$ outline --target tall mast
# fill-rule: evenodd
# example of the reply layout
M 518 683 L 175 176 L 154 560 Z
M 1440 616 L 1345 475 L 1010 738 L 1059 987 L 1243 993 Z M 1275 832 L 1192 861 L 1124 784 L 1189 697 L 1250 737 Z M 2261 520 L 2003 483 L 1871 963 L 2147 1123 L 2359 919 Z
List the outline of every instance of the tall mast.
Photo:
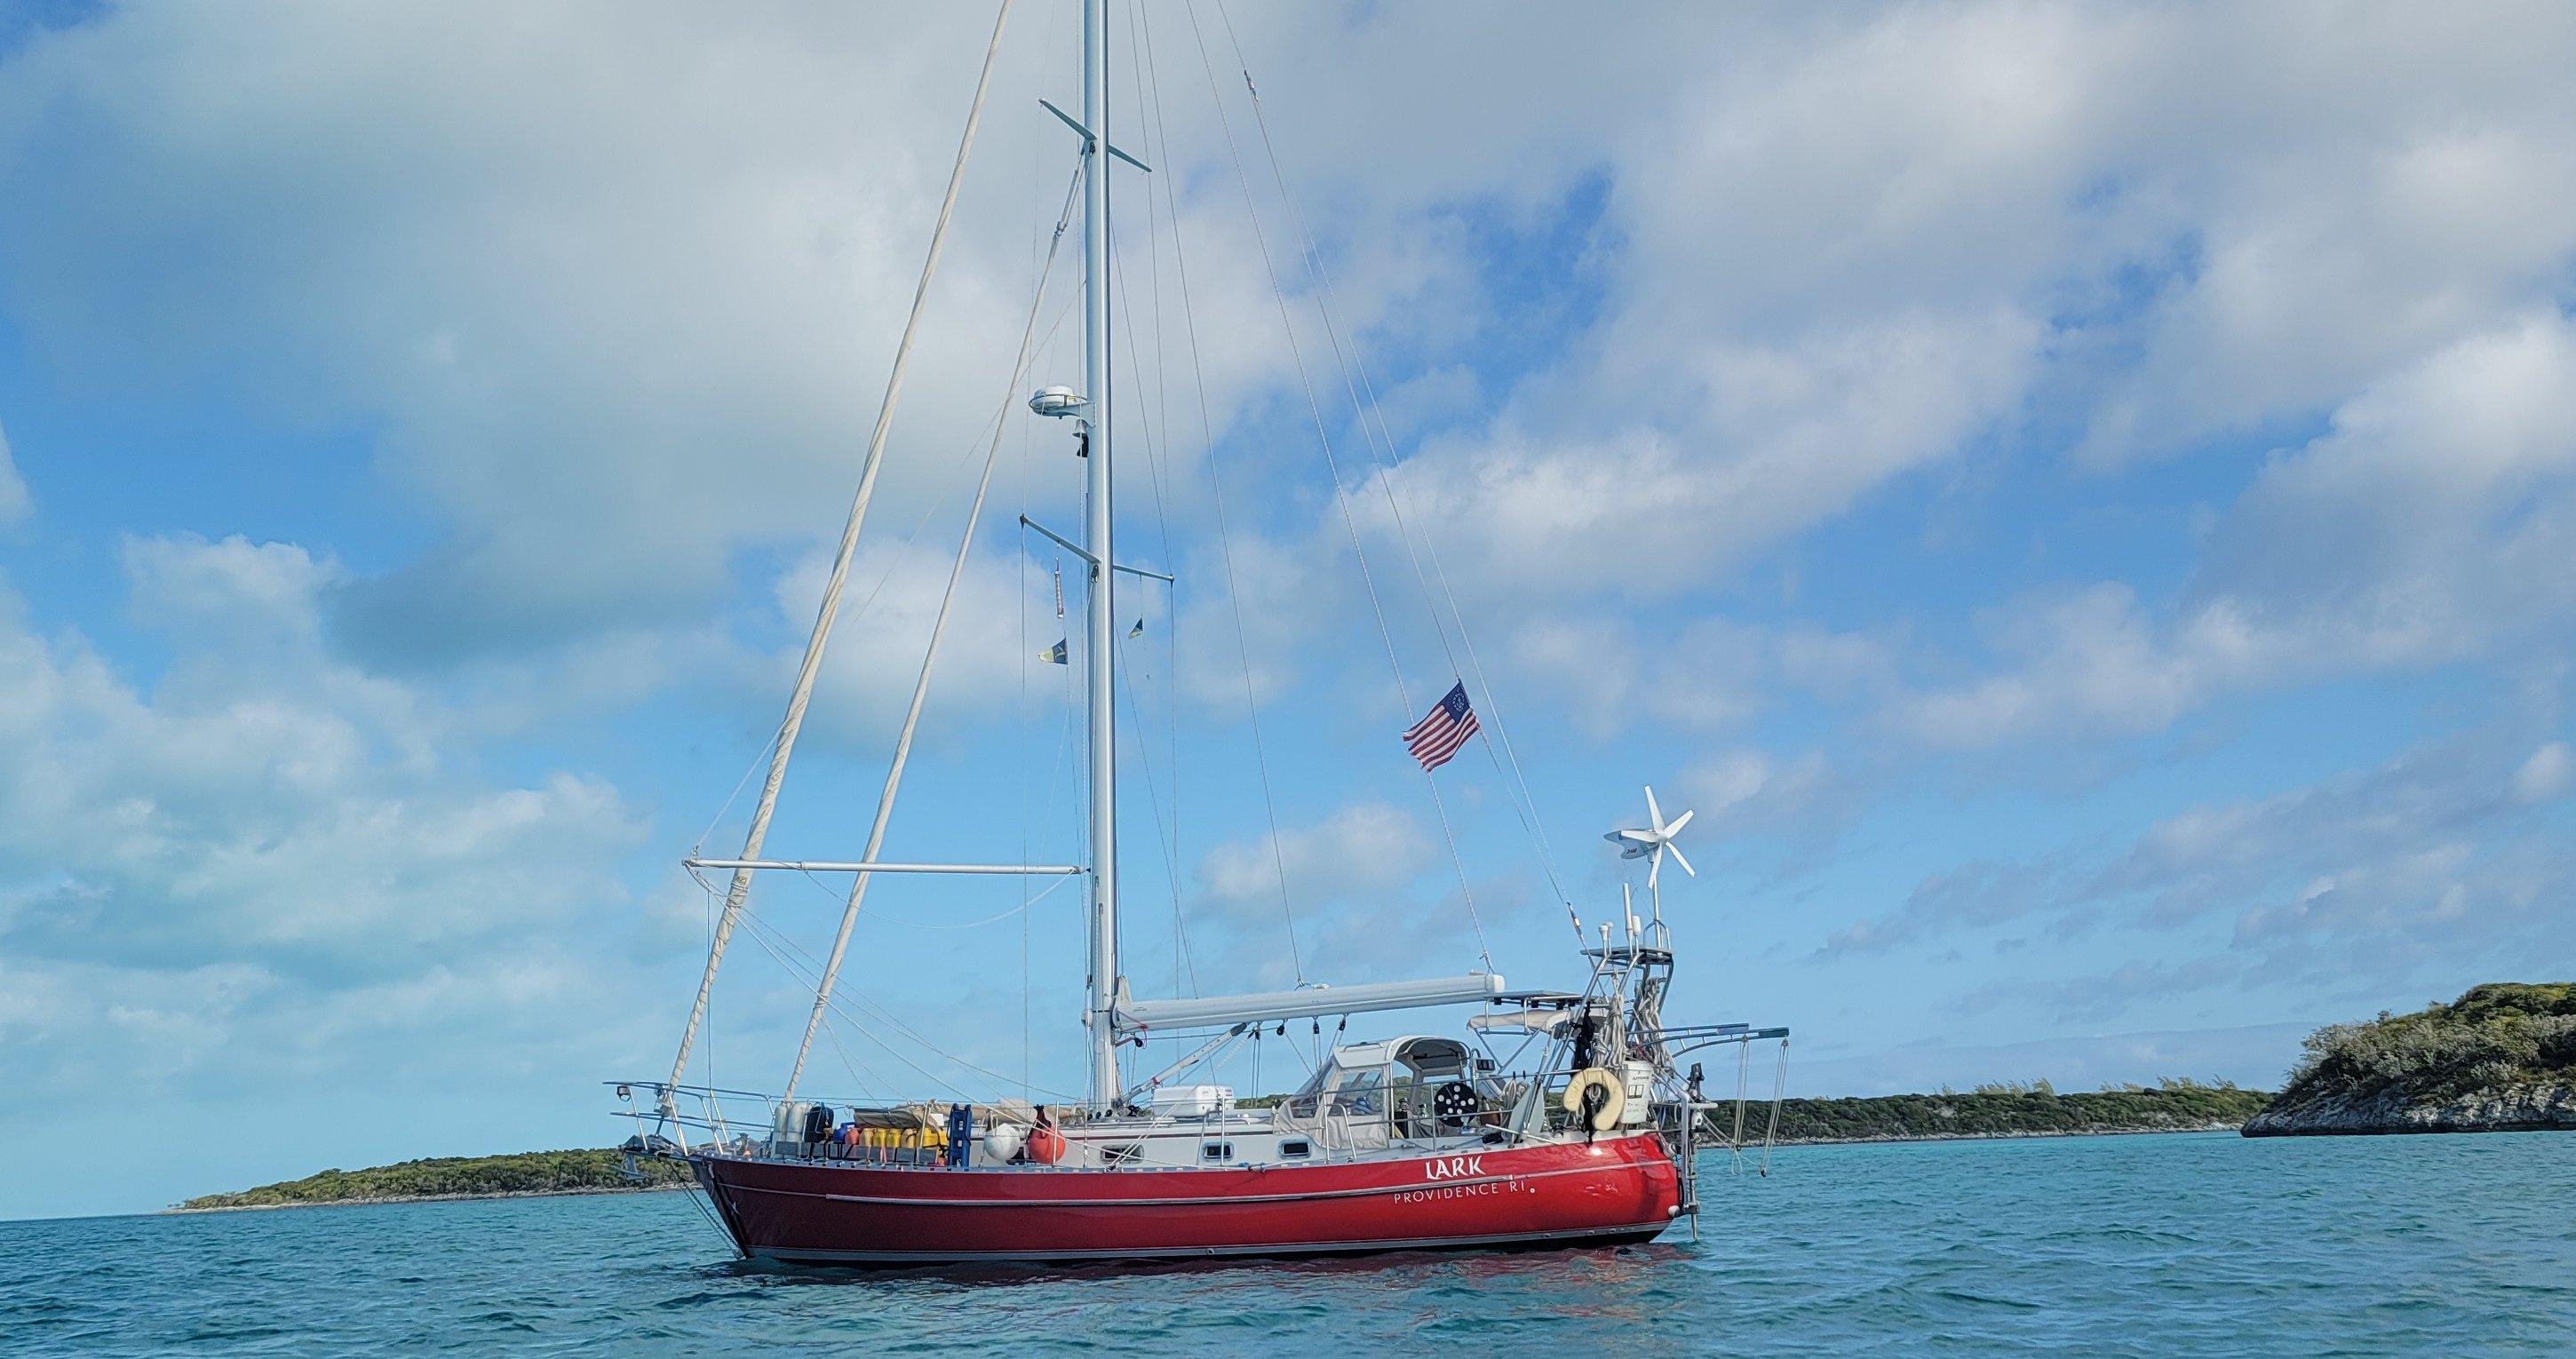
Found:
M 1084 0 L 1083 122 L 1089 133 L 1084 188 L 1085 256 L 1084 336 L 1085 432 L 1087 441 L 1085 545 L 1091 559 L 1085 632 L 1091 890 L 1087 1016 L 1091 1040 L 1090 1103 L 1094 1109 L 1107 1109 L 1121 1094 L 1112 1011 L 1117 985 L 1113 581 L 1111 456 L 1112 452 L 1108 216 L 1108 72 L 1106 0 Z

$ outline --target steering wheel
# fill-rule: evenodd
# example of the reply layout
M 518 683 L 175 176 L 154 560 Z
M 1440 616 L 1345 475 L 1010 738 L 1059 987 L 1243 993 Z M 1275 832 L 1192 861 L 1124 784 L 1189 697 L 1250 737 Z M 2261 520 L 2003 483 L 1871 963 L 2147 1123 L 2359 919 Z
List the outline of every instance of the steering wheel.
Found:
M 1434 1112 L 1442 1123 L 1454 1126 L 1463 1125 L 1472 1118 L 1477 1111 L 1479 1102 L 1472 1087 L 1461 1081 L 1453 1081 L 1436 1088 L 1433 1101 Z

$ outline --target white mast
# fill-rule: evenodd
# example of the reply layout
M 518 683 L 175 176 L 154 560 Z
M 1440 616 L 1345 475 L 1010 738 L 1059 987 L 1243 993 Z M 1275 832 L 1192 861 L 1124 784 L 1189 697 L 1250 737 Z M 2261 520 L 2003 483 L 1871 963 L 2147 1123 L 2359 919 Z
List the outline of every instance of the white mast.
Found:
M 1089 828 L 1092 868 L 1087 1016 L 1091 1040 L 1090 1103 L 1095 1110 L 1111 1107 L 1123 1090 L 1117 1067 L 1113 1003 L 1118 989 L 1116 915 L 1117 876 L 1113 634 L 1112 457 L 1108 223 L 1108 73 L 1106 0 L 1085 0 L 1082 121 L 1088 133 L 1084 185 L 1085 261 L 1084 378 L 1089 408 L 1084 420 L 1087 443 L 1085 547 L 1091 561 L 1086 622 L 1086 681 L 1089 770 Z

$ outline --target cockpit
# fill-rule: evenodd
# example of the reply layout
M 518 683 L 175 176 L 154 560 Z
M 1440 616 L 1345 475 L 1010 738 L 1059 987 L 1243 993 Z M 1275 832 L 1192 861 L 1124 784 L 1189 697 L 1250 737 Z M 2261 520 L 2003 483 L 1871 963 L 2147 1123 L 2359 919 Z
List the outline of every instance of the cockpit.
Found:
M 1490 1063 L 1480 1064 L 1463 1041 L 1435 1036 L 1417 1036 L 1338 1047 L 1323 1066 L 1281 1104 L 1282 1112 L 1294 1121 L 1336 1118 L 1350 1122 L 1379 1124 L 1395 1137 L 1430 1137 L 1444 1120 L 1452 1129 L 1466 1121 L 1465 1115 L 1484 1105 L 1481 1076 L 1490 1071 Z M 1443 1107 L 1438 1092 L 1453 1085 L 1460 1087 Z

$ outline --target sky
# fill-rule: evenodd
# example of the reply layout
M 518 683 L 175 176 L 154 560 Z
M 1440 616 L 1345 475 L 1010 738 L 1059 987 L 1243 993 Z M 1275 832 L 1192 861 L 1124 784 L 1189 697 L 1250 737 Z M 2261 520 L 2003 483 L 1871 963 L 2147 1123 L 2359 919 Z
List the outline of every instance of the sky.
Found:
M 1651 783 L 1699 873 L 1662 884 L 1683 967 L 1670 1014 L 1791 1026 L 1791 1094 L 1871 1094 L 2047 1077 L 2063 1090 L 2170 1076 L 2276 1083 L 2308 1030 L 2503 980 L 2565 979 L 2576 865 L 2576 12 L 2557 5 L 1496 6 L 1114 3 L 1111 138 L 1155 168 L 1116 177 L 1120 555 L 1177 583 L 1121 582 L 1123 949 L 1140 997 L 1499 971 L 1518 987 L 1580 984 L 1567 907 L 1597 925 L 1638 877 L 1599 836 L 1640 820 Z M 617 1141 L 611 1081 L 664 1075 L 706 950 L 710 899 L 678 859 L 734 852 L 857 476 L 994 16 L 980 4 L 147 6 L 20 0 L 0 7 L 0 1085 L 0 1139 L 49 1149 L 46 1174 L 0 1183 L 0 1217 L 132 1211 L 336 1165 Z M 1045 665 L 1064 554 L 1014 521 L 1076 528 L 1081 474 L 1065 429 L 1020 409 L 1027 387 L 1082 379 L 1059 265 L 1025 380 L 1010 371 L 1075 151 L 1038 99 L 1077 106 L 1079 18 L 1067 0 L 1014 7 L 842 616 L 768 848 L 783 858 L 855 858 L 987 448 L 998 467 L 886 852 L 892 858 L 1068 863 L 1082 856 L 1073 669 Z M 1079 1092 L 1081 888 L 890 877 L 872 888 L 809 1092 L 843 1099 Z M 735 1088 L 780 1084 L 840 909 L 838 883 L 781 874 L 758 885 L 692 1076 Z M 1489 734 L 1427 778 L 1397 734 L 1463 677 Z M 1313 1032 L 1245 1052 L 1221 1073 L 1247 1092 L 1302 1079 Z M 166 1130 L 176 1153 L 138 1159 L 112 1125 Z M 1437 1014 L 1352 1020 L 1353 1037 L 1455 1022 Z

